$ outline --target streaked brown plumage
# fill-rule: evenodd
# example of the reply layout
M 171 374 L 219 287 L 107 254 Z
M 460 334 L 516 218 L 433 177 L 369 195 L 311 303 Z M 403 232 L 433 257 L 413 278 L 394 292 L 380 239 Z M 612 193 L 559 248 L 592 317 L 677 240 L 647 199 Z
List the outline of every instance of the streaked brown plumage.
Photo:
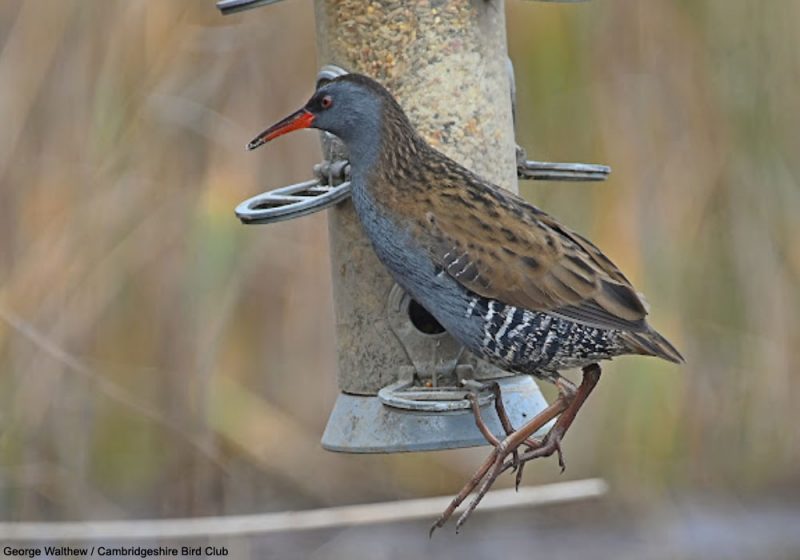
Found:
M 248 146 L 252 149 L 290 130 L 310 126 L 333 132 L 342 139 L 351 154 L 353 199 L 356 211 L 377 254 L 400 284 L 467 348 L 498 365 L 512 371 L 532 374 L 557 384 L 561 395 L 548 409 L 500 442 L 489 438 L 496 448 L 433 528 L 441 526 L 473 489 L 479 493 L 458 523 L 463 522 L 500 473 L 516 467 L 518 480 L 525 461 L 557 452 L 561 463 L 560 440 L 601 375 L 597 361 L 625 354 L 654 355 L 677 363 L 683 360 L 675 348 L 646 323 L 647 307 L 620 270 L 592 243 L 520 197 L 496 187 L 429 146 L 415 131 L 399 105 L 383 87 L 367 77 L 350 74 L 321 86 L 304 108 L 261 134 Z M 559 375 L 559 369 L 583 367 L 583 383 L 577 388 Z M 529 437 L 550 420 L 558 418 L 545 439 L 533 440 Z M 496 399 L 498 414 L 503 418 L 502 401 Z M 476 421 L 483 427 L 479 409 L 475 406 Z M 520 455 L 520 446 L 529 449 Z

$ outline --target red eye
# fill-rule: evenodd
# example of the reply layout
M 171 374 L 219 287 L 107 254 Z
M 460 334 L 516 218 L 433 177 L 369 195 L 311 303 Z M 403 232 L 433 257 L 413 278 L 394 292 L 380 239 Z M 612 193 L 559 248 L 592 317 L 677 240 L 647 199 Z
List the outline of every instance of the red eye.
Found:
M 329 95 L 325 95 L 321 100 L 321 104 L 322 108 L 326 109 L 331 107 L 333 105 L 333 101 L 331 96 Z

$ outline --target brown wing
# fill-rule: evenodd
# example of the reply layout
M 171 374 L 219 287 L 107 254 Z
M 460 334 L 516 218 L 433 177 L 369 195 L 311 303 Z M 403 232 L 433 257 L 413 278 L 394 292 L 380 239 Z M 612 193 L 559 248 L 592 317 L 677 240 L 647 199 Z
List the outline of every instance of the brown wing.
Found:
M 516 196 L 478 185 L 476 190 L 460 190 L 456 196 L 476 211 L 466 213 L 462 204 L 452 204 L 453 192 L 426 214 L 423 227 L 427 230 L 435 263 L 465 287 L 477 294 L 530 310 L 551 312 L 578 322 L 602 328 L 612 328 L 638 331 L 647 329 L 644 319 L 647 312 L 643 303 L 629 282 L 614 264 L 589 241 L 559 224 L 549 216 Z

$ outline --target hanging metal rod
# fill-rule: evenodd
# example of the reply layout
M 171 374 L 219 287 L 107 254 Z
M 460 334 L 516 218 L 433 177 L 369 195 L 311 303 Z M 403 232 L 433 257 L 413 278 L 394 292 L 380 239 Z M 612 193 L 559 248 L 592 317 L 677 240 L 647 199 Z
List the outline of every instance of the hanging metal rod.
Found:
M 222 15 L 227 15 L 275 3 L 281 0 L 219 0 L 216 4 L 217 8 L 221 11 Z

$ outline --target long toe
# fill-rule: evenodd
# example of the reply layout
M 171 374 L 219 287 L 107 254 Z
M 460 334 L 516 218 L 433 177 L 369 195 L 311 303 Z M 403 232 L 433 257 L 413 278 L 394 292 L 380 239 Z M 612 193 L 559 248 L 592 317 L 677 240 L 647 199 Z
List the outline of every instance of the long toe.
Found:
M 562 474 L 566 471 L 566 464 L 562 450 L 560 438 L 555 440 L 555 444 L 558 458 L 558 461 Z

